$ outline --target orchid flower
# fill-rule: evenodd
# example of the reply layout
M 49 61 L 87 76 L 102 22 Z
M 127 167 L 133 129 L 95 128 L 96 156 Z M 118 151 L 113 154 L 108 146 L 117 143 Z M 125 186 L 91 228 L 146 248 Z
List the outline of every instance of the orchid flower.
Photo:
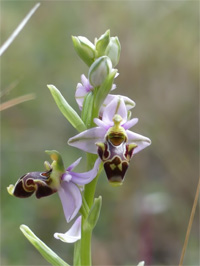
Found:
M 93 86 L 90 84 L 89 79 L 86 78 L 84 74 L 82 74 L 81 77 L 81 83 L 78 83 L 76 89 L 75 98 L 79 107 L 80 110 L 82 110 L 84 99 L 86 95 L 90 92 L 94 90 Z M 127 110 L 127 111 L 134 107 L 135 106 L 135 102 L 129 98 L 125 96 L 116 95 L 108 94 L 102 105 L 100 109 L 99 115 L 102 116 L 103 113 L 106 106 L 116 97 L 122 97 L 125 103 Z M 113 83 L 111 90 L 114 90 L 116 87 L 115 83 L 114 85 Z M 115 78 L 118 76 L 118 72 L 115 77 Z
M 119 96 L 116 97 L 106 106 L 102 115 L 102 119 L 95 118 L 94 121 L 97 126 L 84 131 L 77 135 L 69 139 L 68 144 L 90 153 L 98 154 L 104 164 L 104 168 L 107 175 L 108 179 L 112 184 L 117 185 L 122 184 L 126 171 L 129 165 L 130 160 L 132 156 L 151 144 L 150 139 L 146 137 L 128 130 L 137 123 L 139 119 L 135 118 L 128 120 L 127 117 L 127 109 L 123 98 Z
M 17 197 L 24 198 L 31 196 L 34 192 L 37 198 L 48 196 L 56 192 L 58 192 L 63 208 L 65 216 L 67 222 L 70 222 L 77 214 L 82 204 L 82 197 L 81 192 L 79 187 L 89 183 L 95 178 L 98 172 L 98 168 L 100 163 L 100 159 L 97 159 L 92 170 L 82 173 L 76 173 L 72 171 L 79 163 L 81 158 L 72 163 L 65 171 L 62 159 L 59 153 L 55 151 L 47 151 L 50 155 L 53 161 L 51 165 L 47 162 L 45 162 L 46 172 L 32 172 L 28 173 L 23 176 L 17 181 L 15 185 L 10 185 L 8 188 L 8 192 L 12 195 Z

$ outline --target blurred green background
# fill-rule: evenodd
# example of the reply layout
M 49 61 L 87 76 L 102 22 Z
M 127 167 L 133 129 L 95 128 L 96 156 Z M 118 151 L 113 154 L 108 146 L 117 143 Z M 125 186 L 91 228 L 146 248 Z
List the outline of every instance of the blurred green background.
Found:
M 41 5 L 25 27 L 1 58 L 1 90 L 8 88 L 17 81 L 17 85 L 5 96 L 1 98 L 2 102 L 29 93 L 34 93 L 37 98 L 1 112 L 1 265 L 48 265 L 20 232 L 19 227 L 23 223 L 27 225 L 46 243 L 65 260 L 72 264 L 73 245 L 65 244 L 53 238 L 54 232 L 65 232 L 69 227 L 65 220 L 59 198 L 57 194 L 38 200 L 34 197 L 23 200 L 9 196 L 5 187 L 16 182 L 19 177 L 30 171 L 43 171 L 43 162 L 49 159 L 43 150 L 56 149 L 63 155 L 66 167 L 79 157 L 84 156 L 81 165 L 83 170 L 85 163 L 84 153 L 67 145 L 67 139 L 77 133 L 59 111 L 46 86 L 52 84 L 59 88 L 70 104 L 78 111 L 74 96 L 76 86 L 82 73 L 87 74 L 88 69 L 75 53 L 70 36 L 85 35 L 92 41 L 110 28 L 112 37 L 118 35 L 122 47 L 121 58 L 117 67 L 121 75 L 116 79 L 117 89 L 115 93 L 127 95 L 137 103 L 132 115 L 139 118 L 139 122 L 132 130 L 152 139 L 152 145 L 133 158 L 122 187 L 114 188 L 109 185 L 104 172 L 100 177 L 95 195 L 103 195 L 103 204 L 100 219 L 94 231 L 93 242 L 93 255 L 94 265 L 134 265 L 140 260 L 146 260 L 146 265 L 178 265 L 181 251 L 198 180 L 198 134 L 199 40 L 199 1 L 50 1 L 42 1 Z M 6 40 L 36 2 L 32 1 L 1 1 L 1 44 Z M 199 214 L 197 209 L 184 262 L 185 265 L 199 265 Z

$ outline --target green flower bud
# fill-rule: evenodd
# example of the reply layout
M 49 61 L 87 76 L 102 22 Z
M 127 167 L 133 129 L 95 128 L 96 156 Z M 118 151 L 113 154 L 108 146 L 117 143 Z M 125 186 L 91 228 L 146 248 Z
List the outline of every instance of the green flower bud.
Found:
M 110 73 L 112 69 L 112 63 L 109 57 L 105 56 L 103 56 L 99 58 L 90 66 L 89 73 L 88 72 L 90 84 L 94 87 L 98 87 L 99 86 L 103 83 L 106 78 Z
M 113 67 L 114 67 L 118 64 L 120 56 L 121 47 L 118 37 L 112 37 L 111 36 L 110 41 L 106 49 L 105 54 L 106 55 L 111 59 Z
M 77 37 L 73 36 L 72 35 L 72 39 L 74 46 L 74 47 L 77 53 L 84 62 L 89 66 L 94 62 L 95 54 L 95 47 L 93 43 L 89 41 L 86 37 L 80 36 Z
M 112 87 L 114 79 L 117 73 L 117 69 L 113 69 L 111 73 L 109 74 L 101 85 L 97 92 L 94 102 L 93 107 L 93 118 L 98 117 L 101 106 L 106 98 Z
M 110 39 L 110 30 L 108 30 L 102 35 L 101 35 L 99 39 L 97 39 L 95 47 L 96 47 L 97 55 L 97 57 L 99 57 L 105 54 L 105 51 L 109 43 Z

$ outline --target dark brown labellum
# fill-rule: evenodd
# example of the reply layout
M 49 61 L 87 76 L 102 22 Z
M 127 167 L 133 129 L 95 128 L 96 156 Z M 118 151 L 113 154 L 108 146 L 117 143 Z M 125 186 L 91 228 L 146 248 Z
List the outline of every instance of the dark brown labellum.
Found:
M 50 185 L 51 181 L 50 176 L 50 174 L 52 170 L 45 172 L 31 172 L 26 174 L 19 179 L 15 185 L 13 193 L 13 195 L 17 197 L 24 198 L 29 197 L 35 192 L 37 198 L 39 198 L 47 196 L 52 194 L 56 191 L 51 188 Z
M 111 183 L 120 184 L 124 181 L 125 174 L 128 168 L 130 160 L 133 154 L 133 151 L 136 145 L 130 145 L 125 142 L 125 141 L 120 143 L 119 145 L 113 145 L 113 141 L 108 140 L 104 143 L 97 143 L 98 149 L 98 153 L 100 157 L 104 164 L 104 168 L 108 179 Z

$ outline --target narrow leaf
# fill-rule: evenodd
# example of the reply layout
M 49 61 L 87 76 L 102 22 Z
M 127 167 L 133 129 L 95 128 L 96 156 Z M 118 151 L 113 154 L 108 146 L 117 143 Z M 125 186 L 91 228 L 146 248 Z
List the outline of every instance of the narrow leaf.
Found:
M 35 94 L 27 94 L 22 96 L 21 96 L 5 102 L 1 104 L 0 105 L 0 111 L 2 111 L 12 107 L 19 104 L 24 102 L 27 101 L 35 99 Z
M 85 96 L 82 110 L 82 114 L 81 117 L 87 128 L 90 128 L 92 116 L 93 104 L 94 96 L 93 92 L 90 92 Z
M 57 88 L 53 85 L 47 85 L 58 107 L 62 113 L 64 115 L 74 128 L 75 128 L 80 132 L 86 130 L 86 127 L 82 120 L 75 110 L 71 107 L 63 96 Z
M 95 198 L 94 202 L 92 206 L 86 221 L 87 223 L 87 227 L 88 225 L 91 231 L 95 226 L 99 218 L 102 202 L 102 198 L 100 195 L 99 198 Z
M 112 87 L 115 76 L 117 72 L 117 70 L 113 70 L 107 77 L 100 87 L 96 90 L 96 94 L 95 96 L 94 103 L 93 118 L 98 117 L 99 110 L 104 101 L 106 97 L 110 91 Z
M 33 233 L 29 227 L 25 225 L 21 225 L 20 228 L 20 229 L 24 235 L 31 243 L 40 253 L 51 265 L 56 266 L 69 266 L 69 264 L 68 264 L 64 261 L 53 251 L 43 242 Z

